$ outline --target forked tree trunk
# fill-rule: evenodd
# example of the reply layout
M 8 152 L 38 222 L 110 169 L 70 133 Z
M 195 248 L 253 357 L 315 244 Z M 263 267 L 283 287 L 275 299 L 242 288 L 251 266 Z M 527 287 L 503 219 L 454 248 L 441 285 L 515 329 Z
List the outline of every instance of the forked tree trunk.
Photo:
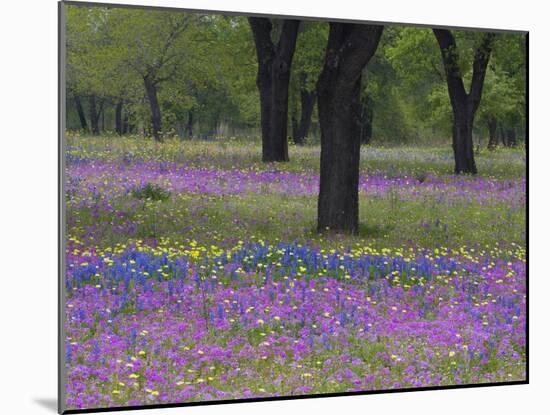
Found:
M 74 98 L 76 108 L 81 126 L 82 130 L 87 131 L 88 127 L 85 114 L 80 97 L 76 95 Z
M 318 204 L 318 220 L 317 227 L 319 232 L 332 232 L 357 233 L 359 226 L 359 214 L 358 191 L 359 176 L 361 113 L 360 99 L 362 70 L 376 51 L 382 33 L 383 27 L 363 24 L 331 23 L 323 70 L 317 84 L 318 105 L 321 134 L 320 185 Z
M 487 123 L 489 135 L 488 149 L 490 150 L 494 150 L 498 146 L 497 127 L 497 119 L 493 116 L 492 116 L 488 119 Z
M 151 132 L 153 136 L 156 141 L 162 141 L 160 136 L 161 128 L 161 111 L 158 99 L 158 93 L 156 83 L 148 76 L 144 76 L 144 83 L 148 99 L 150 105 L 151 115 Z
M 474 157 L 472 135 L 474 118 L 480 102 L 487 65 L 490 57 L 495 33 L 485 33 L 480 44 L 475 53 L 473 65 L 473 71 L 470 92 L 466 92 L 460 67 L 458 50 L 454 37 L 450 31 L 445 29 L 432 29 L 440 47 L 453 114 L 453 147 L 455 162 L 455 174 L 476 174 L 477 170 Z
M 91 131 L 92 135 L 99 135 L 100 133 L 99 122 L 100 115 L 100 111 L 98 111 L 97 104 L 96 96 L 92 94 L 89 98 L 89 105 L 90 117 Z
M 287 134 L 288 112 L 288 91 L 290 76 L 290 72 L 300 21 L 296 20 L 283 20 L 278 43 L 274 44 L 271 37 L 273 26 L 269 18 L 250 17 L 249 21 L 255 42 L 258 63 L 257 84 L 260 95 L 262 142 L 262 160 L 266 162 L 275 162 L 288 161 L 288 139 Z
M 117 102 L 115 109 L 115 129 L 118 135 L 122 135 L 123 133 L 123 119 L 122 114 L 123 104 L 122 100 L 121 100 Z

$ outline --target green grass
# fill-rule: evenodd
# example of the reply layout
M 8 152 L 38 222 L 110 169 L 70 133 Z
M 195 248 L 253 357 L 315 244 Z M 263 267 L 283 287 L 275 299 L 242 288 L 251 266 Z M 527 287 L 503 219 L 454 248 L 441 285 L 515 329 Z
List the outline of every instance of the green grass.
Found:
M 176 196 L 164 202 L 137 201 L 130 197 L 122 197 L 114 203 L 115 210 L 125 212 L 123 221 L 135 223 L 137 227 L 135 237 L 143 239 L 165 237 L 176 240 L 194 239 L 203 243 L 222 243 L 229 240 L 248 240 L 252 237 L 273 242 L 279 240 L 306 242 L 333 247 L 366 243 L 380 247 L 410 245 L 432 248 L 440 246 L 455 246 L 471 243 L 486 245 L 502 241 L 525 244 L 525 208 L 511 210 L 505 202 L 483 205 L 475 202 L 455 205 L 433 203 L 429 200 L 396 200 L 392 197 L 360 197 L 360 230 L 357 236 L 320 236 L 315 232 L 317 199 L 310 196 L 292 196 L 275 194 L 213 195 L 191 195 L 185 194 Z M 86 209 L 70 210 L 68 216 L 78 218 L 80 226 L 99 226 L 95 242 L 106 246 L 126 242 L 128 236 L 114 230 L 110 223 L 120 223 L 121 219 L 114 213 L 102 211 L 99 218 Z
M 69 154 L 87 157 L 97 160 L 152 160 L 179 163 L 188 166 L 220 168 L 224 169 L 241 168 L 260 170 L 278 170 L 296 172 L 319 172 L 320 149 L 319 145 L 301 146 L 289 145 L 289 163 L 266 164 L 261 162 L 261 145 L 259 141 L 246 141 L 235 139 L 212 141 L 186 141 L 171 139 L 159 144 L 150 139 L 137 136 L 129 137 L 107 136 L 94 137 L 69 135 L 67 139 Z M 427 147 L 382 147 L 363 146 L 361 150 L 360 170 L 362 174 L 382 173 L 391 176 L 407 174 L 415 177 L 429 173 L 437 175 L 452 174 L 454 165 L 451 143 L 447 145 Z M 489 151 L 483 147 L 476 155 L 476 163 L 481 177 L 491 177 L 505 179 L 523 177 L 526 172 L 526 153 L 524 147 L 512 148 L 499 148 L 495 151 Z

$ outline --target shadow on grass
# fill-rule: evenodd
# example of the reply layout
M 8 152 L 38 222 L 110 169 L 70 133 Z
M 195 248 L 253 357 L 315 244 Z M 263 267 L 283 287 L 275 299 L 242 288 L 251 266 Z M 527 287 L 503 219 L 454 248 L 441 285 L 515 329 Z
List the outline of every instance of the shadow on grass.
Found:
M 329 240 L 341 240 L 343 241 L 351 237 L 352 238 L 370 239 L 370 240 L 383 238 L 387 235 L 394 229 L 394 225 L 381 225 L 369 223 L 360 223 L 358 232 L 351 235 L 339 232 L 326 232 L 318 233 L 316 226 L 311 226 L 308 231 L 306 236 L 315 237 L 323 236 L 325 238 Z
M 385 225 L 381 226 L 376 224 L 366 223 L 359 223 L 359 230 L 357 236 L 363 238 L 374 239 L 381 238 L 388 234 L 389 232 L 393 230 L 394 226 L 390 225 Z

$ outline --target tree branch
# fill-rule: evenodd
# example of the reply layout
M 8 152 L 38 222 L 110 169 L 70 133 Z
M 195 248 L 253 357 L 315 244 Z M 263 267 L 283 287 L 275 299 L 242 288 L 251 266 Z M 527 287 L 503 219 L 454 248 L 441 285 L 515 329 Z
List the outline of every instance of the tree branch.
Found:
M 481 99 L 482 92 L 487 66 L 489 61 L 495 36 L 495 33 L 485 33 L 479 46 L 476 51 L 474 58 L 472 80 L 470 90 L 469 97 L 475 109 L 478 107 Z
M 268 60 L 272 59 L 275 52 L 273 43 L 271 37 L 272 23 L 268 18 L 254 17 L 249 17 L 248 19 L 251 27 L 256 48 L 257 57 L 259 65 Z
M 463 79 L 458 60 L 458 55 L 456 43 L 454 37 L 450 31 L 445 29 L 433 29 L 434 34 L 439 44 L 446 76 L 451 102 L 453 107 L 457 107 L 458 101 L 466 100 L 467 96 L 463 81 Z

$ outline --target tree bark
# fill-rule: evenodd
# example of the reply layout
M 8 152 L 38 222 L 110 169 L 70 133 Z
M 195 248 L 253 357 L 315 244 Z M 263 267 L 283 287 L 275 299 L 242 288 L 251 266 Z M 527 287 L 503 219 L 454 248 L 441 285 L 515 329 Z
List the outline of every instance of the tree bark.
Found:
M 318 204 L 318 220 L 317 227 L 319 232 L 332 232 L 357 233 L 359 226 L 359 215 L 358 192 L 360 151 L 361 107 L 360 102 L 362 70 L 376 51 L 382 33 L 383 27 L 363 24 L 331 23 L 324 64 L 317 86 L 318 107 L 321 132 L 320 186 Z
M 487 122 L 488 130 L 489 134 L 488 149 L 490 150 L 494 150 L 498 146 L 497 127 L 497 121 L 496 117 L 492 116 L 490 116 Z
M 89 98 L 89 105 L 90 117 L 91 131 L 92 135 L 98 135 L 100 134 L 99 123 L 100 113 L 100 109 L 98 112 L 97 104 L 96 100 L 97 102 L 96 96 L 92 94 Z
M 447 85 L 453 113 L 453 147 L 455 162 L 455 174 L 477 174 L 477 169 L 474 157 L 474 150 L 472 133 L 474 118 L 480 102 L 487 65 L 490 58 L 494 37 L 494 33 L 485 33 L 480 44 L 475 53 L 473 65 L 473 71 L 470 92 L 466 92 L 459 64 L 459 57 L 455 40 L 453 35 L 448 29 L 432 29 L 439 44 L 446 76 Z
M 127 133 L 131 132 L 130 127 L 128 112 L 129 111 L 125 110 L 124 113 L 122 125 L 122 130 L 123 134 L 127 134 Z
M 506 131 L 506 134 L 508 146 L 513 147 L 514 147 L 517 145 L 517 141 L 515 128 L 511 128 Z
M 193 137 L 193 112 L 190 110 L 188 113 L 188 117 L 186 127 L 186 132 L 189 139 L 192 139 Z
M 297 117 L 296 110 L 294 110 L 291 117 L 292 132 L 292 136 L 295 143 L 295 144 L 299 145 L 303 145 L 303 142 L 299 142 L 297 138 L 298 134 L 298 127 L 299 129 Z
M 160 134 L 161 128 L 161 111 L 158 99 L 158 92 L 156 82 L 151 79 L 153 78 L 147 75 L 144 78 L 144 83 L 148 99 L 150 105 L 151 115 L 151 132 L 153 136 L 156 141 L 162 141 Z
M 105 131 L 105 116 L 104 105 L 104 101 L 103 101 L 100 108 L 101 126 L 101 131 Z
M 115 110 L 115 129 L 118 135 L 122 135 L 123 133 L 123 118 L 122 116 L 123 104 L 122 100 L 119 100 L 116 105 Z
M 80 97 L 76 94 L 74 98 L 76 108 L 81 126 L 82 130 L 87 131 L 88 127 L 85 114 Z
M 368 144 L 372 138 L 373 120 L 373 104 L 371 99 L 367 96 L 365 96 L 361 103 L 361 144 Z
M 297 145 L 303 145 L 308 135 L 311 124 L 312 115 L 316 97 L 315 91 L 308 91 L 305 87 L 300 90 L 301 113 L 299 122 L 296 120 L 296 128 L 293 132 L 294 136 L 293 135 L 294 140 Z
M 271 37 L 273 26 L 269 18 L 250 17 L 249 21 L 255 42 L 258 63 L 257 84 L 260 95 L 262 139 L 262 161 L 267 162 L 277 162 L 288 161 L 288 139 L 287 134 L 288 112 L 288 92 L 291 66 L 295 48 L 300 21 L 286 19 L 282 21 L 281 32 L 278 43 L 274 44 Z

